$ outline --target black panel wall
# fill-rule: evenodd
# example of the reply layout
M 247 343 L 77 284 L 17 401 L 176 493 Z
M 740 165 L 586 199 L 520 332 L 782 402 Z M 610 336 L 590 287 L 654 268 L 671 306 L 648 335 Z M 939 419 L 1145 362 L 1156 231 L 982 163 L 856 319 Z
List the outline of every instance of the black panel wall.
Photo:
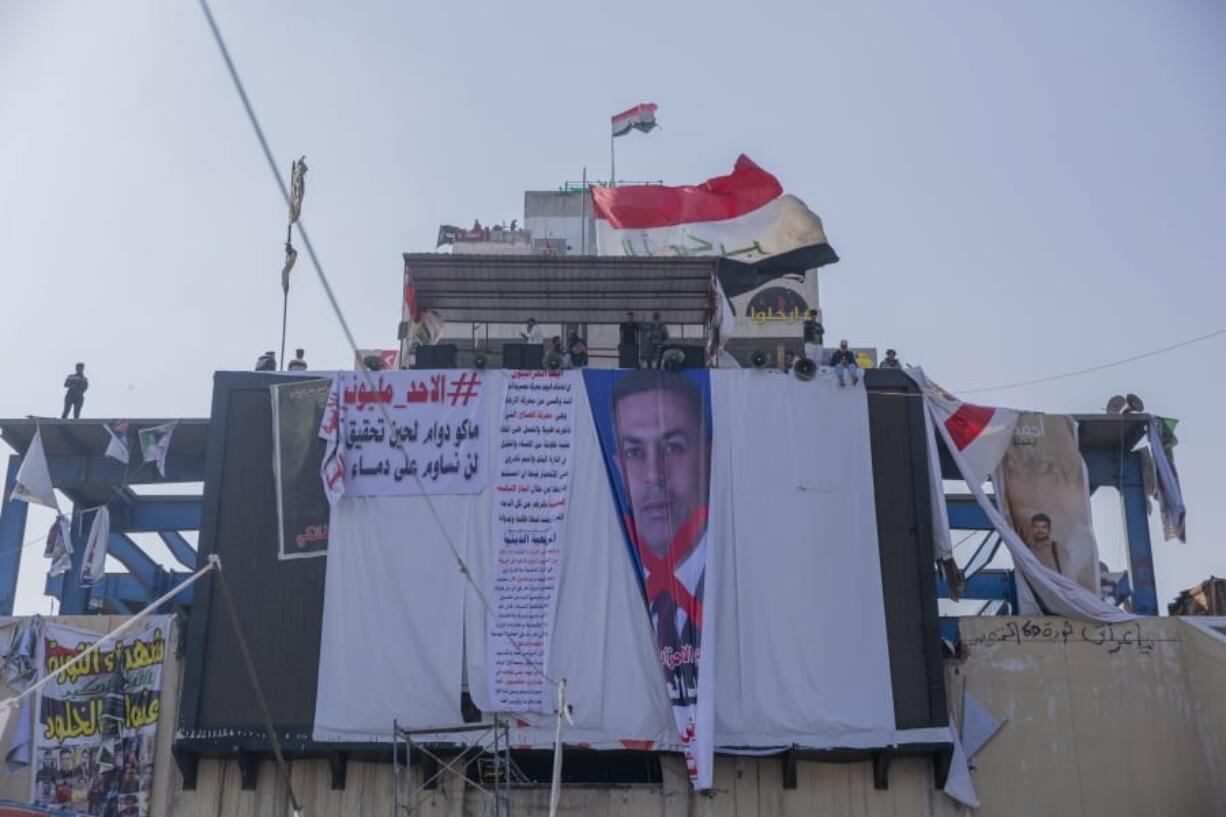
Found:
M 309 737 L 314 718 L 322 614 L 324 558 L 279 561 L 275 501 L 270 383 L 309 379 L 259 373 L 217 373 L 207 455 L 204 512 L 199 542 L 200 555 L 218 554 L 276 724 L 284 732 Z M 241 659 L 239 648 L 216 583 L 210 575 L 198 587 L 188 631 L 188 652 L 179 728 L 186 730 L 263 729 L 263 722 Z
M 869 391 L 868 402 L 879 543 L 896 721 L 898 728 L 944 725 L 947 721 L 932 552 L 930 496 L 927 477 L 927 454 L 922 402 L 912 380 L 900 371 L 876 370 L 865 372 L 865 385 Z

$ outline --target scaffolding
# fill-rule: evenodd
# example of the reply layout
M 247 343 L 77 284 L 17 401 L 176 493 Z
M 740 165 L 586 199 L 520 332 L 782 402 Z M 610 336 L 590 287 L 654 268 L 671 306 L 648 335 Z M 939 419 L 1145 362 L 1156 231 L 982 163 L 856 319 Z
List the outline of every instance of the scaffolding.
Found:
M 449 774 L 461 782 L 459 814 L 474 817 L 508 817 L 511 813 L 511 787 L 529 782 L 510 757 L 509 720 L 494 713 L 490 721 L 456 726 L 406 729 L 393 722 L 393 753 L 394 817 L 416 816 L 420 807 L 437 794 L 445 775 Z M 414 783 L 412 774 L 415 766 L 421 766 L 420 780 Z M 469 791 L 475 794 L 470 804 Z

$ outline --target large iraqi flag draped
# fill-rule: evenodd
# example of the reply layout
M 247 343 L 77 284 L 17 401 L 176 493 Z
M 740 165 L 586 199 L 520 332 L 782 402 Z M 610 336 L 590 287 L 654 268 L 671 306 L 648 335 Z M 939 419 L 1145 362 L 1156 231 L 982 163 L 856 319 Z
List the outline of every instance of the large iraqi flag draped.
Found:
M 795 196 L 785 193 L 778 179 L 742 154 L 729 175 L 709 179 L 701 184 L 684 186 L 640 185 L 592 189 L 598 253 L 606 256 L 718 256 L 740 263 L 726 265 L 720 276 L 725 293 L 732 297 L 754 288 L 770 277 L 819 267 L 839 260 L 827 239 L 820 218 Z

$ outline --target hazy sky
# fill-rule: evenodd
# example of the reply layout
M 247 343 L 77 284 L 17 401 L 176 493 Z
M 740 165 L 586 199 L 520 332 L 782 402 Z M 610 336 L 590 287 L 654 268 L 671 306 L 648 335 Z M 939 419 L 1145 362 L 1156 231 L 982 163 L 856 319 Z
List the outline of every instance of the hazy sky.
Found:
M 427 3 L 216 0 L 213 7 L 282 166 L 304 153 L 310 165 L 304 219 L 361 345 L 393 345 L 399 314 L 402 251 L 432 250 L 437 225 L 522 218 L 522 192 L 608 171 L 608 117 L 640 101 L 656 101 L 661 129 L 619 140 L 619 176 L 687 184 L 726 172 L 744 151 L 820 213 L 842 262 L 822 273 L 821 298 L 827 330 L 858 345 L 892 346 L 954 391 L 1010 383 L 1116 359 L 1225 327 L 1226 282 L 1226 6 L 1217 0 L 984 3 L 659 2 Z M 251 368 L 259 352 L 279 345 L 284 208 L 195 1 L 109 3 L 0 0 L 0 416 L 59 415 L 63 379 L 77 359 L 88 363 L 87 416 L 207 416 L 214 370 Z M 1153 520 L 1160 601 L 1226 567 L 1222 361 L 1226 336 L 1162 357 L 1048 385 L 974 395 L 978 401 L 1051 411 L 1094 411 L 1114 392 L 1136 391 L 1153 411 L 1182 419 L 1177 456 L 1189 508 L 1189 544 L 1163 543 Z M 348 368 L 352 359 L 303 254 L 291 295 L 290 348 L 303 345 L 313 366 Z M 1103 490 L 1094 502 L 1101 552 L 1114 569 L 1123 565 L 1115 495 Z M 18 612 L 43 611 L 41 546 L 25 551 Z M 29 537 L 45 532 L 46 515 L 32 513 Z

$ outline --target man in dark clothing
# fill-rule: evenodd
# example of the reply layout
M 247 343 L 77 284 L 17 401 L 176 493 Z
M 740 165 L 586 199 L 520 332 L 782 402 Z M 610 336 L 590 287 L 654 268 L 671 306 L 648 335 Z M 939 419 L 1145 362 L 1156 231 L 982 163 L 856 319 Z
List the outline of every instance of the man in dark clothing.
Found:
M 304 349 L 296 349 L 296 357 L 287 364 L 287 369 L 290 371 L 305 371 L 309 368 L 304 356 Z
M 848 340 L 842 340 L 838 349 L 836 349 L 831 358 L 830 364 L 834 369 L 838 378 L 840 387 L 846 386 L 845 375 L 851 376 L 853 386 L 859 383 L 859 366 L 854 352 L 849 349 Z
M 255 371 L 276 371 L 277 369 L 275 352 L 271 351 L 267 351 L 260 356 L 255 367 Z
M 790 350 L 786 350 L 784 358 L 784 363 L 783 372 L 788 375 L 792 372 L 795 362 L 795 353 Z
M 75 372 L 67 377 L 64 384 L 66 391 L 63 408 L 62 419 L 67 419 L 71 409 L 73 413 L 73 419 L 79 419 L 83 403 L 84 394 L 88 387 L 88 380 L 84 374 L 84 363 L 76 363 Z
M 893 349 L 887 349 L 885 359 L 879 364 L 879 368 L 888 369 L 897 369 L 901 368 L 901 363 L 896 356 L 896 351 Z
M 824 332 L 824 328 L 818 319 L 816 309 L 810 309 L 803 325 L 803 338 L 806 356 L 820 366 Z
M 626 312 L 626 320 L 619 324 L 619 368 L 639 368 L 639 337 L 640 327 L 635 318 L 635 312 Z

